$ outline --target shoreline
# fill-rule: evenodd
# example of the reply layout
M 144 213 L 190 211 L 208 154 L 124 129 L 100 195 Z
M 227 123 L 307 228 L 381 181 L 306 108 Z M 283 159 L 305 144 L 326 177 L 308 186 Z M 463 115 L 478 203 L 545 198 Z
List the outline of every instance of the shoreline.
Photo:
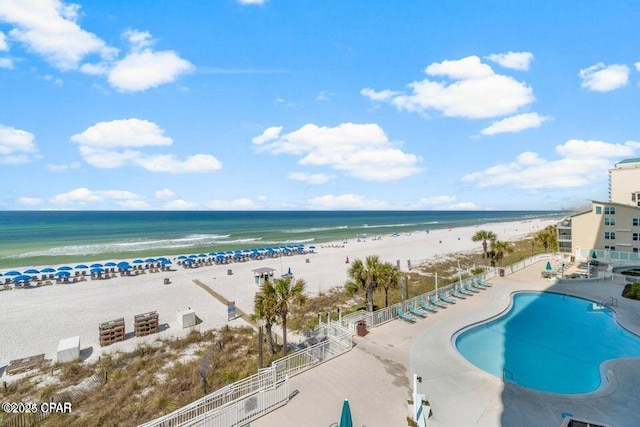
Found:
M 229 325 L 247 325 L 242 319 L 227 320 L 227 307 L 193 282 L 197 280 L 247 313 L 253 312 L 253 299 L 258 289 L 251 270 L 263 267 L 273 268 L 277 277 L 290 269 L 296 278 L 305 279 L 309 296 L 345 285 L 349 264 L 344 262 L 347 255 L 351 260 L 377 254 L 382 261 L 395 263 L 400 260 L 401 271 L 407 271 L 408 260 L 414 266 L 436 257 L 481 249 L 481 243 L 471 241 L 471 236 L 481 229 L 495 232 L 500 240 L 510 241 L 517 240 L 557 222 L 549 219 L 533 219 L 525 221 L 502 222 L 468 227 L 401 233 L 394 237 L 390 234 L 383 234 L 379 237 L 348 241 L 344 246 L 341 241 L 333 242 L 337 247 L 316 247 L 316 253 L 312 253 L 186 269 L 174 263 L 170 272 L 147 273 L 104 280 L 93 280 L 34 288 L 18 289 L 0 292 L 0 319 L 6 332 L 0 336 L 0 376 L 4 375 L 4 369 L 10 360 L 44 353 L 46 358 L 55 360 L 58 341 L 74 336 L 79 336 L 83 360 L 96 361 L 99 355 L 114 351 L 132 351 L 139 343 L 185 335 L 192 329 L 207 330 Z M 98 324 L 123 317 L 129 339 L 101 348 L 98 341 Z M 154 311 L 159 315 L 160 332 L 144 337 L 132 337 L 134 315 Z M 176 318 L 176 311 L 190 307 L 203 322 L 191 328 L 180 328 Z M 170 284 L 164 285 L 164 278 L 169 278 Z

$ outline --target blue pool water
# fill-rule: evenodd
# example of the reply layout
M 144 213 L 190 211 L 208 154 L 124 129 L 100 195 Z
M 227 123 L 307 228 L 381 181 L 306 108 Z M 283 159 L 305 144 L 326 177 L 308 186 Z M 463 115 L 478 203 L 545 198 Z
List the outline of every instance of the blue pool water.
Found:
M 454 338 L 457 349 L 467 360 L 486 372 L 528 388 L 549 392 L 565 394 L 581 394 L 596 390 L 601 384 L 600 364 L 606 360 L 624 357 L 640 357 L 640 338 L 619 326 L 611 309 L 594 310 L 592 301 L 554 293 L 518 293 L 513 296 L 512 308 L 501 316 L 458 333 Z

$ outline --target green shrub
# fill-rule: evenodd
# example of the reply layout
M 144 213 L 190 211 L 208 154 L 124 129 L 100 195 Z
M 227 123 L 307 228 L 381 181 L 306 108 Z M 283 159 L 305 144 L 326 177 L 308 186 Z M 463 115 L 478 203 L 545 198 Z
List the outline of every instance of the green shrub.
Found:
M 640 300 L 640 283 L 632 283 L 634 284 L 629 284 L 625 285 L 625 287 L 622 293 L 622 296 L 628 298 L 638 300 Z

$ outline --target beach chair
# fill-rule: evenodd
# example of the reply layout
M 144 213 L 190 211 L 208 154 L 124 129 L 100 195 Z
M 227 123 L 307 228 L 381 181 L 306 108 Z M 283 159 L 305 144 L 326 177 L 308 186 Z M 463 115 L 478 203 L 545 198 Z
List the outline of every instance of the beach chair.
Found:
M 470 283 L 472 287 L 476 288 L 477 289 L 483 290 L 487 289 L 487 287 L 480 283 L 475 279 L 473 279 Z
M 475 279 L 475 281 L 478 285 L 486 287 L 490 287 L 493 286 L 489 283 L 481 279 Z
M 453 297 L 458 299 L 462 299 L 462 300 L 466 299 L 466 296 L 458 292 L 457 292 L 455 288 L 451 288 L 449 291 L 449 294 Z
M 435 299 L 434 295 L 430 295 L 429 298 L 429 302 L 433 305 L 439 308 L 447 308 L 448 305 L 442 302 Z
M 440 291 L 439 294 L 439 299 L 449 304 L 455 304 L 456 302 L 455 300 L 446 295 L 446 293 L 442 291 Z
M 409 323 L 416 323 L 416 318 L 408 314 L 403 311 L 402 307 L 397 307 L 397 315 L 403 320 Z
M 436 313 L 438 309 L 433 305 L 429 303 L 422 299 L 420 299 L 419 302 L 420 307 L 425 310 L 434 313 Z
M 421 318 L 425 318 L 427 317 L 427 313 L 421 310 L 416 308 L 413 303 L 410 303 L 407 308 L 408 308 L 409 313 Z
M 475 293 L 479 293 L 481 291 L 478 289 L 473 287 L 470 283 L 464 282 L 461 286 L 466 290 L 469 292 Z
M 470 292 L 460 285 L 458 285 L 457 288 L 454 286 L 454 289 L 456 289 L 458 293 L 462 294 L 466 296 L 472 296 L 475 294 L 472 292 Z

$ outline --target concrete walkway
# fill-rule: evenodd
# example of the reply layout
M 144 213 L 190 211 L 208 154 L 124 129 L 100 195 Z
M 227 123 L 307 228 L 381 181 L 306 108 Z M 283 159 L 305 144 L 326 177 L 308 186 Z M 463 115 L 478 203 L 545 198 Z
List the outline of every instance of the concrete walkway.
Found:
M 419 391 L 426 394 L 433 410 L 427 425 L 440 427 L 497 426 L 560 426 L 564 411 L 583 418 L 619 427 L 640 425 L 636 399 L 640 394 L 640 359 L 616 359 L 604 368 L 611 371 L 609 384 L 593 393 L 582 395 L 561 395 L 533 391 L 501 380 L 477 368 L 460 355 L 450 341 L 453 334 L 467 325 L 495 316 L 508 308 L 512 293 L 519 290 L 550 291 L 570 294 L 600 301 L 612 296 L 617 298 L 616 316 L 621 325 L 640 335 L 640 302 L 628 300 L 620 296 L 623 286 L 615 283 L 577 281 L 553 285 L 539 276 L 546 263 L 541 262 L 507 277 L 492 279 L 492 287 L 412 325 L 396 320 L 371 330 L 367 337 L 354 337 L 355 347 L 350 352 L 291 379 L 291 389 L 300 391 L 287 405 L 251 423 L 252 426 L 329 426 L 339 419 L 343 399 L 349 399 L 355 426 L 407 426 L 407 400 L 411 394 L 409 380 L 415 372 L 423 378 Z

